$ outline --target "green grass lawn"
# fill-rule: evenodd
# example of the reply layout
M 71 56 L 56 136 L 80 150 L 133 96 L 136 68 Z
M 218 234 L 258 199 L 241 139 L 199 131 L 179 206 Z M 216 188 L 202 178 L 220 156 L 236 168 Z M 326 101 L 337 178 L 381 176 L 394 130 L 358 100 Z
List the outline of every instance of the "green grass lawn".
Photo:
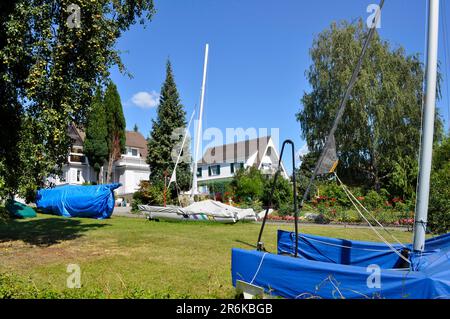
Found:
M 69 295 L 76 290 L 75 296 L 108 298 L 125 297 L 179 297 L 230 298 L 234 297 L 234 290 L 231 284 L 230 263 L 231 247 L 251 248 L 247 243 L 254 245 L 261 225 L 250 223 L 238 223 L 234 225 L 228 225 L 209 223 L 185 223 L 153 222 L 136 218 L 114 217 L 108 220 L 98 220 L 74 218 L 70 219 L 39 214 L 35 219 L 0 222 L 0 293 L 8 289 L 8 285 L 15 285 L 17 289 L 27 288 L 30 294 L 12 294 L 12 297 L 24 297 L 43 296 L 38 292 L 47 291 L 63 294 L 70 290 Z M 376 236 L 370 229 L 321 226 L 300 226 L 301 232 L 327 236 L 372 241 L 378 241 Z M 66 271 L 68 264 L 78 264 L 81 268 L 81 289 L 66 289 L 66 280 L 69 275 Z M 276 248 L 276 231 L 279 227 L 292 231 L 293 225 L 267 225 L 264 235 L 264 241 L 268 250 L 274 252 Z M 411 238 L 410 232 L 394 231 L 396 237 L 408 243 Z

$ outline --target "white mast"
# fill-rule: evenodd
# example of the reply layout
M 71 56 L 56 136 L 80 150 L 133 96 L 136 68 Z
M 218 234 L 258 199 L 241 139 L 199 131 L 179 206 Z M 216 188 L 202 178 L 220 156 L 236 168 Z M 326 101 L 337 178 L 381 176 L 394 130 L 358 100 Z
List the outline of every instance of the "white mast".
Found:
M 427 44 L 426 81 L 425 101 L 424 105 L 423 114 L 422 131 L 419 170 L 418 189 L 416 204 L 413 247 L 415 251 L 423 251 L 425 244 L 425 237 L 427 221 L 430 184 L 430 179 L 432 158 L 435 112 L 436 94 L 437 72 L 438 41 L 439 17 L 439 0 L 429 0 L 429 10 Z
M 197 176 L 197 162 L 199 158 L 199 151 L 202 139 L 202 122 L 203 112 L 204 100 L 206 80 L 208 59 L 209 45 L 210 44 L 206 44 L 205 53 L 203 75 L 201 94 L 200 107 L 198 122 L 196 136 L 196 143 L 194 156 L 193 169 L 193 178 L 191 198 L 198 193 Z

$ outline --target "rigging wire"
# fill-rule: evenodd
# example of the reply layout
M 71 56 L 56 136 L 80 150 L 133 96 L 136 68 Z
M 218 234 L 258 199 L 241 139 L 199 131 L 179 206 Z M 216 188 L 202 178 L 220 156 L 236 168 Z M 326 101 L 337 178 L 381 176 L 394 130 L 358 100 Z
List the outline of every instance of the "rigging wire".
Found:
M 375 228 L 365 216 L 366 215 L 362 214 L 358 207 L 353 200 L 348 194 L 348 190 L 345 185 L 341 182 L 341 186 L 346 193 L 355 208 L 363 219 L 367 222 L 369 226 L 384 243 L 395 253 L 402 259 L 406 262 L 410 264 L 411 264 L 411 261 L 405 257 L 386 240 Z
M 366 208 L 351 192 L 347 187 L 348 193 L 359 206 L 376 222 L 381 228 L 393 238 L 396 242 L 402 246 L 402 247 L 407 248 L 404 244 L 397 239 L 394 235 L 377 220 L 375 216 L 369 212 Z M 343 183 L 339 178 L 335 172 L 334 175 L 341 185 L 343 185 Z

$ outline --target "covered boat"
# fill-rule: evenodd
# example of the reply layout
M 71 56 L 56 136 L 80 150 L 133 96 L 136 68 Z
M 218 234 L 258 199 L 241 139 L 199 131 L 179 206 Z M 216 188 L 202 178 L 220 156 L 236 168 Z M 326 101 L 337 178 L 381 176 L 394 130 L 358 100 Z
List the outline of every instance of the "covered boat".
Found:
M 196 202 L 186 207 L 172 206 L 163 207 L 159 206 L 139 205 L 139 210 L 148 216 L 149 219 L 158 220 L 195 221 L 214 221 L 222 223 L 235 223 L 240 220 L 255 221 L 257 220 L 257 216 L 253 209 L 242 209 L 221 203 L 221 202 L 210 200 L 204 200 L 206 201 Z
M 113 212 L 115 200 L 114 199 L 114 190 L 122 185 L 118 183 L 110 184 L 87 186 L 68 185 L 57 187 L 50 189 L 42 189 L 37 192 L 36 207 L 43 212 L 68 217 L 85 217 L 101 219 L 109 218 Z
M 423 252 L 412 252 L 409 257 L 411 264 L 405 267 L 403 260 L 384 244 L 339 239 L 300 234 L 298 245 L 298 258 L 292 258 L 295 248 L 295 232 L 278 231 L 278 255 L 262 251 L 251 251 L 240 249 L 232 249 L 232 284 L 245 290 L 249 286 L 260 287 L 263 294 L 296 299 L 323 298 L 355 298 L 370 299 L 377 298 L 400 299 L 419 299 L 450 298 L 450 233 L 425 241 L 427 250 Z M 399 252 L 404 248 L 396 244 L 396 248 Z

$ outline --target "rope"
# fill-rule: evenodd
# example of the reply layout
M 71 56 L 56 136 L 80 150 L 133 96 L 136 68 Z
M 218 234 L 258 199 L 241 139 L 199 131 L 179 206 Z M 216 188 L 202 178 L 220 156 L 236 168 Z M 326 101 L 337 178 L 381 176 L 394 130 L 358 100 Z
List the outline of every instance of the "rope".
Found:
M 268 252 L 264 253 L 262 257 L 258 267 L 254 276 L 250 283 L 250 284 L 254 284 L 253 283 L 257 276 L 259 272 L 262 265 L 263 261 L 265 257 L 268 253 L 266 253 Z
M 399 244 L 404 248 L 408 248 L 401 242 L 387 229 L 376 219 L 376 217 L 371 214 L 357 198 L 352 194 L 350 190 L 347 189 L 348 193 L 362 208 L 383 230 L 387 233 Z M 340 183 L 343 185 L 342 181 L 339 178 L 335 172 L 334 174 L 339 182 Z
M 352 198 L 348 195 L 348 191 L 344 184 L 341 181 L 341 186 L 345 192 L 355 208 L 363 219 L 367 222 L 369 226 L 382 241 L 395 253 L 401 258 L 405 261 L 411 264 L 411 262 L 395 249 L 375 228 L 359 209 Z

